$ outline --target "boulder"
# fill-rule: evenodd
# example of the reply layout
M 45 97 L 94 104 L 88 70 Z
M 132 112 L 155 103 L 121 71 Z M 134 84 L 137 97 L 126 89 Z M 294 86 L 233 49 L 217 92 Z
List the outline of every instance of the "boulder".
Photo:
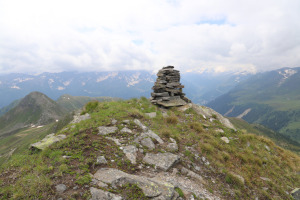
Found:
M 200 106 L 195 104 L 192 104 L 192 109 L 198 114 L 205 117 L 206 118 L 211 118 L 214 114 L 218 120 L 225 126 L 228 128 L 235 130 L 236 130 L 232 123 L 226 118 L 222 116 L 222 115 L 210 108 L 204 106 Z
M 96 163 L 99 164 L 107 164 L 107 161 L 104 156 L 100 156 L 96 158 L 98 159 L 97 160 Z
M 157 199 L 172 200 L 175 195 L 175 193 L 174 186 L 168 183 L 160 181 L 153 181 L 149 178 L 143 176 L 131 175 L 117 169 L 111 168 L 101 168 L 94 174 L 93 178 L 104 183 L 109 184 L 114 188 L 116 188 L 122 186 L 126 184 L 135 184 L 142 190 L 146 197 L 153 199 Z
M 140 120 L 136 119 L 135 118 L 133 122 L 140 127 L 143 131 L 147 131 L 149 129 L 147 127 L 140 122 Z
M 159 168 L 165 171 L 169 170 L 173 165 L 180 161 L 180 157 L 177 155 L 168 152 L 166 153 L 159 153 L 155 154 L 151 153 L 147 153 L 143 160 L 146 163 L 152 165 L 154 165 Z
M 222 140 L 226 143 L 228 144 L 229 143 L 229 139 L 226 137 L 221 137 L 221 141 Z
M 78 123 L 84 120 L 90 119 L 91 118 L 89 114 L 87 112 L 85 115 L 81 115 L 79 114 L 74 116 L 73 121 L 72 119 L 71 123 Z
M 300 200 L 300 188 L 295 188 L 291 193 L 291 194 L 295 200 Z
M 132 133 L 132 132 L 129 128 L 125 127 L 123 129 L 122 128 L 120 132 L 123 133 Z
M 133 145 L 129 145 L 124 147 L 123 146 L 123 151 L 128 159 L 130 160 L 132 164 L 136 164 L 136 158 L 138 149 L 134 146 Z
M 117 127 L 102 126 L 98 127 L 98 135 L 105 135 L 116 132 L 118 129 Z
M 67 189 L 66 185 L 62 184 L 57 185 L 55 186 L 57 194 L 58 193 L 62 193 Z
M 155 118 L 156 116 L 156 112 L 152 112 L 150 113 L 145 113 L 145 115 L 151 118 Z
M 150 150 L 151 150 L 155 149 L 155 145 L 152 140 L 151 138 L 147 137 L 145 139 L 144 137 L 141 141 L 141 144 L 146 147 Z
M 54 133 L 47 135 L 45 138 L 38 142 L 30 145 L 30 149 L 33 150 L 43 150 L 47 147 L 48 147 L 53 144 L 57 142 L 66 138 L 66 135 L 60 134 L 62 135 L 56 135 L 55 137 Z
M 92 196 L 91 200 L 120 200 L 124 199 L 122 197 L 106 191 L 103 191 L 103 190 L 92 187 L 90 189 L 91 196 Z

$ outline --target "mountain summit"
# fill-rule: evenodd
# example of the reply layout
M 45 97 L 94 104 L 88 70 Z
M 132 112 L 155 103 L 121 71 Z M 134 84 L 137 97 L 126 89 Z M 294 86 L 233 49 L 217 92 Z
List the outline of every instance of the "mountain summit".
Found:
M 65 112 L 65 110 L 54 101 L 45 95 L 39 92 L 32 92 L 26 96 L 12 109 L 0 118 L 0 135 L 1 135 L 23 128 L 32 125 L 40 126 L 43 125 L 48 124 L 57 120 L 61 119 Z

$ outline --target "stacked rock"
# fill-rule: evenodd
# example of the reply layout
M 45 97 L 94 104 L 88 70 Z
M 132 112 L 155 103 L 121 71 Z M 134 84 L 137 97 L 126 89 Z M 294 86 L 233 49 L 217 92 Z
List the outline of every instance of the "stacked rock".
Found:
M 180 73 L 177 69 L 176 71 L 173 66 L 166 66 L 168 67 L 163 67 L 157 74 L 157 79 L 153 87 L 152 88 L 154 92 L 152 93 L 151 94 L 151 103 L 161 105 L 165 107 L 181 106 L 191 102 L 185 95 L 182 91 L 183 85 L 181 85 L 180 80 Z

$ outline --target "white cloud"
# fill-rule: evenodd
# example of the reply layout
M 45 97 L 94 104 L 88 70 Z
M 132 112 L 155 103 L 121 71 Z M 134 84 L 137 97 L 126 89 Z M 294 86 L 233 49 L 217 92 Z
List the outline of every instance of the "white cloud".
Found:
M 265 0 L 259 1 L 213 0 L 209 1 L 181 0 L 130 0 L 126 1 L 116 0 L 107 1 L 89 0 L 66 0 L 62 1 L 54 0 L 41 1 L 35 0 L 0 0 L 0 73 L 18 72 L 31 73 L 66 71 L 96 71 L 138 69 L 156 70 L 166 65 L 174 65 L 181 70 L 185 71 L 193 69 L 199 71 L 206 69 L 217 71 L 236 70 L 265 70 L 286 67 L 299 67 L 300 55 L 300 26 L 298 22 L 300 18 L 300 0 Z

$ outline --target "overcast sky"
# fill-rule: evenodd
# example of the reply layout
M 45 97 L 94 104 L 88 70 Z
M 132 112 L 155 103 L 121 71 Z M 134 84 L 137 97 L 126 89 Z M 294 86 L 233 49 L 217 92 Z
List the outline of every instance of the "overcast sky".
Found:
M 70 71 L 107 71 L 135 69 L 155 70 L 167 65 L 173 65 L 182 71 L 196 71 L 211 70 L 215 71 L 238 70 L 262 71 L 286 67 L 300 67 L 300 0 L 135 0 L 4 0 L 0 0 L 0 74 L 16 72 L 31 73 Z

